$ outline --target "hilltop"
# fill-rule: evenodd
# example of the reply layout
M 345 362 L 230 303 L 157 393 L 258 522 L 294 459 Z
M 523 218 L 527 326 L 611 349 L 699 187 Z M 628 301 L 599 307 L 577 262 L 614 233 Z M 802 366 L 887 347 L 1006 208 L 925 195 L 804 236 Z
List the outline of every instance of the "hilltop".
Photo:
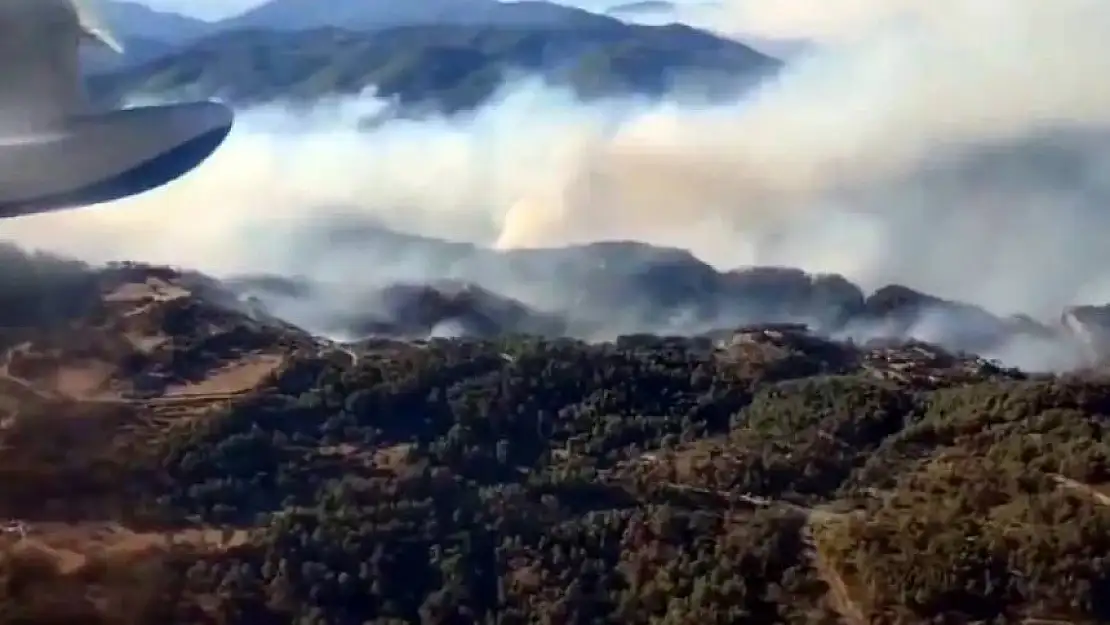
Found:
M 608 341 L 490 332 L 481 337 L 418 340 L 386 335 L 341 345 L 314 336 L 280 319 L 244 290 L 245 283 L 298 293 L 303 284 L 274 277 L 221 281 L 188 271 L 126 263 L 99 268 L 4 247 L 0 291 L 0 400 L 0 517 L 11 519 L 0 537 L 0 621 L 27 623 L 333 623 L 590 621 L 883 623 L 997 621 L 1105 622 L 1110 555 L 1110 452 L 1103 435 L 1110 399 L 1110 379 L 1091 370 L 1062 376 L 1032 375 L 915 340 L 842 342 L 790 323 L 752 325 L 687 336 L 627 335 Z M 489 317 L 521 311 L 489 306 L 494 293 L 444 284 L 400 288 L 406 318 L 448 305 Z M 888 314 L 912 293 L 902 286 L 869 298 L 873 314 Z M 1075 310 L 1075 320 L 1091 324 L 1102 312 Z
M 525 75 L 537 76 L 554 85 L 566 86 L 583 99 L 632 94 L 656 96 L 671 92 L 680 83 L 686 97 L 718 98 L 734 94 L 778 70 L 780 62 L 743 45 L 684 25 L 650 26 L 629 24 L 610 17 L 559 7 L 560 19 L 543 17 L 544 3 L 495 4 L 504 19 L 423 23 L 371 30 L 326 25 L 301 31 L 249 28 L 223 30 L 186 42 L 171 44 L 143 35 L 136 38 L 132 56 L 118 61 L 97 56 L 88 58 L 88 91 L 97 104 L 112 105 L 136 96 L 205 98 L 218 97 L 240 105 L 274 101 L 312 101 L 329 96 L 359 94 L 369 90 L 409 111 L 452 113 L 472 109 L 487 101 L 506 81 Z M 688 92 L 696 84 L 699 92 Z
M 252 30 L 287 31 L 309 30 L 332 27 L 362 32 L 371 32 L 405 26 L 468 24 L 507 27 L 546 25 L 574 26 L 589 22 L 596 13 L 573 6 L 541 0 L 521 0 L 506 2 L 498 0 L 415 0 L 403 4 L 344 0 L 268 0 L 240 13 L 220 20 L 208 21 L 165 10 L 157 10 L 130 0 L 104 0 L 97 5 L 117 35 L 126 40 L 136 37 L 152 38 L 173 43 L 187 42 L 215 33 Z M 623 4 L 606 10 L 606 14 L 638 9 L 660 4 L 673 9 L 671 2 Z

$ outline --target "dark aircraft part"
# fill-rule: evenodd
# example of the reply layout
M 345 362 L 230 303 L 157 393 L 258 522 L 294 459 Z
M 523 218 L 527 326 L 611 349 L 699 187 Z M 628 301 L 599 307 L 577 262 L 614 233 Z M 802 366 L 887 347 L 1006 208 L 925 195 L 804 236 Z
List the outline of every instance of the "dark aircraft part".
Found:
M 233 118 L 232 112 L 222 104 L 203 102 L 129 109 L 75 118 L 56 131 L 24 138 L 0 138 L 0 218 L 52 211 L 110 201 L 138 194 L 163 185 L 189 172 L 206 159 L 220 146 L 230 132 Z
M 201 102 L 142 107 L 104 112 L 90 112 L 82 89 L 78 54 L 81 41 L 94 41 L 121 52 L 122 47 L 99 21 L 88 0 L 0 0 L 0 219 L 111 201 L 141 193 L 166 184 L 195 168 L 218 148 L 232 129 L 233 112 L 221 103 Z

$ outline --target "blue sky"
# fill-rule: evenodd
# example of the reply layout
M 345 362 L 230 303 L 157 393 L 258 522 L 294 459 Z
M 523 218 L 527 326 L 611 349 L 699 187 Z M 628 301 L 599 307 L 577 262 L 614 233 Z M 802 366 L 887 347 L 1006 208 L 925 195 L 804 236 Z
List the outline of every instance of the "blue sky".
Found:
M 166 10 L 170 10 L 180 13 L 208 19 L 218 19 L 239 13 L 251 7 L 264 3 L 267 0 L 136 0 L 151 7 Z M 565 3 L 586 7 L 593 6 L 608 6 L 612 4 L 618 4 L 619 0 L 606 1 L 596 0 L 573 0 Z M 392 0 L 396 1 L 418 1 L 416 0 Z
M 169 10 L 189 15 L 206 18 L 222 18 L 240 12 L 257 4 L 261 4 L 264 0 L 138 0 L 141 2 L 155 8 Z

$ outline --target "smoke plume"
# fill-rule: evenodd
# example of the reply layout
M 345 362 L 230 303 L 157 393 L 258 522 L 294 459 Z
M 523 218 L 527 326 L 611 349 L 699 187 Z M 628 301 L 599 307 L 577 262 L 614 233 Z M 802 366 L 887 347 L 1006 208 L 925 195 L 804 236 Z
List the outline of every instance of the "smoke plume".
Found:
M 1110 199 L 1110 42 L 1110 7 L 1093 0 L 1025 0 L 965 2 L 954 0 L 735 0 L 699 17 L 720 32 L 746 32 L 763 38 L 808 39 L 820 44 L 739 101 L 695 107 L 680 100 L 579 102 L 568 93 L 532 80 L 516 81 L 481 110 L 462 118 L 387 119 L 390 106 L 371 95 L 321 103 L 308 112 L 276 104 L 243 111 L 227 144 L 196 171 L 167 187 L 107 206 L 3 222 L 0 236 L 94 261 L 125 258 L 186 266 L 219 274 L 263 272 L 385 282 L 390 278 L 352 248 L 336 249 L 320 238 L 329 223 L 366 218 L 403 230 L 508 249 L 626 238 L 685 248 L 720 269 L 753 264 L 787 265 L 820 272 L 839 272 L 870 289 L 892 281 L 999 312 L 1054 316 L 1066 304 L 1110 300 L 1107 203 Z M 409 258 L 410 275 L 429 259 Z

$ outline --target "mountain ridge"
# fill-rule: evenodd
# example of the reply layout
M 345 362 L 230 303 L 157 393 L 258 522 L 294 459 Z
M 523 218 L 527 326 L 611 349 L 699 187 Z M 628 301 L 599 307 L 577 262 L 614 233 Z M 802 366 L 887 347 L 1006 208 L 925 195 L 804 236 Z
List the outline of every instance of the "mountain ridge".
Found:
M 391 98 L 406 106 L 439 108 L 449 112 L 475 108 L 498 90 L 507 80 L 523 73 L 541 77 L 551 84 L 568 86 L 584 99 L 631 93 L 659 96 L 696 76 L 706 97 L 725 97 L 779 70 L 780 62 L 745 46 L 681 25 L 661 27 L 632 25 L 596 15 L 599 25 L 572 29 L 559 26 L 525 26 L 510 28 L 475 25 L 406 26 L 369 33 L 331 28 L 295 32 L 241 31 L 212 35 L 142 62 L 88 75 L 86 82 L 91 98 L 102 103 L 117 103 L 135 96 L 219 98 L 243 105 L 278 100 L 309 101 L 328 96 L 360 94 L 371 88 L 382 98 Z
M 209 24 L 122 1 L 109 4 L 127 51 L 122 57 L 99 49 L 82 50 L 87 91 L 96 106 L 113 107 L 136 98 L 218 98 L 242 105 L 276 101 L 314 101 L 323 97 L 360 94 L 372 89 L 382 99 L 390 99 L 407 111 L 450 113 L 474 109 L 494 94 L 506 81 L 527 74 L 573 90 L 581 99 L 633 94 L 659 96 L 682 85 L 684 96 L 718 98 L 735 93 L 778 71 L 781 62 L 742 44 L 680 24 L 645 26 L 571 7 L 534 0 L 510 3 L 482 0 L 483 10 L 443 15 L 424 3 L 414 4 L 395 20 L 373 24 L 343 17 L 343 11 L 314 9 L 320 20 L 291 20 L 286 25 L 267 24 L 267 12 L 281 9 L 287 0 L 275 0 L 237 17 Z M 355 14 L 387 5 L 340 3 Z M 308 10 L 308 4 L 291 7 L 294 14 Z

